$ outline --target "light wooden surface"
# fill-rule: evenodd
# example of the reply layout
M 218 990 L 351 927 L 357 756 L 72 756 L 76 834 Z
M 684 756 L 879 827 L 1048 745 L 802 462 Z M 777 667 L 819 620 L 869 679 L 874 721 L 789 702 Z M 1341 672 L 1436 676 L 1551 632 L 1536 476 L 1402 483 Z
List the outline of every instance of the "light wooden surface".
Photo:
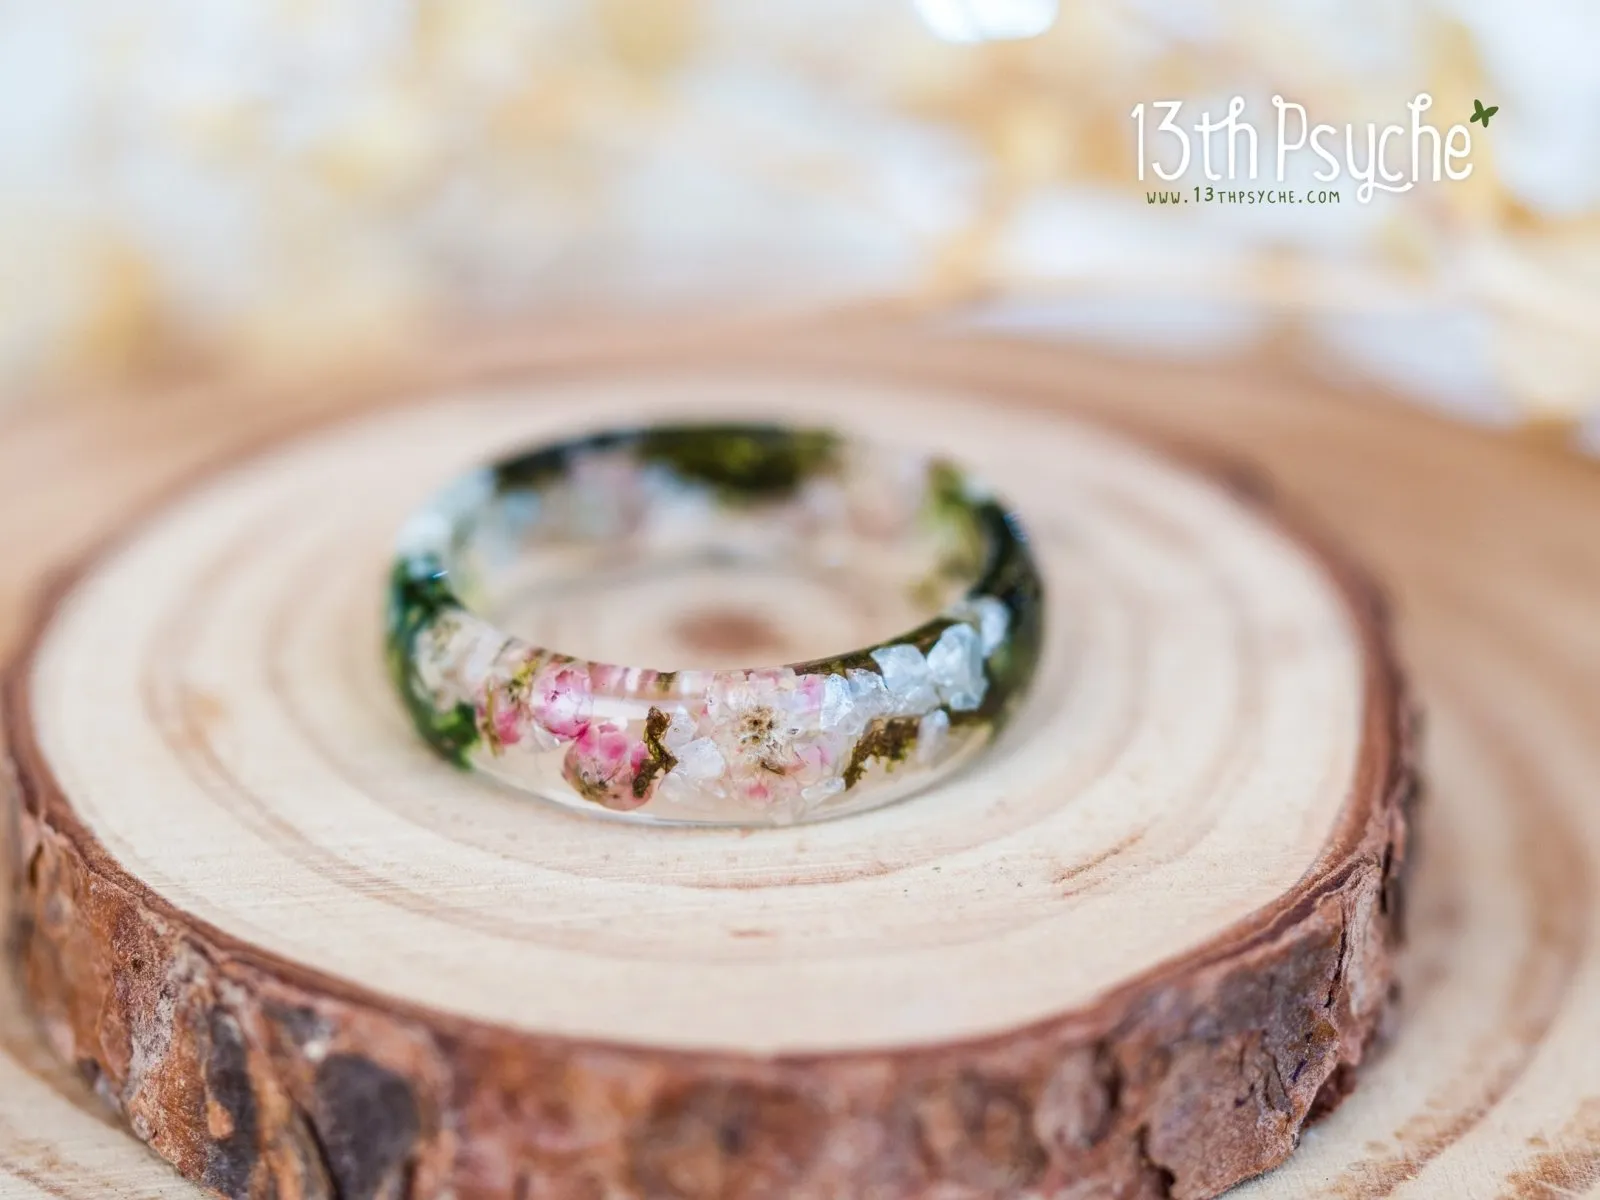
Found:
M 1365 686 L 1361 631 L 1316 561 L 1225 491 L 1117 439 L 1051 415 L 1004 413 L 980 396 L 716 371 L 679 378 L 469 390 L 320 435 L 230 473 L 156 516 L 69 592 L 33 663 L 31 699 L 39 746 L 86 825 L 126 869 L 202 920 L 265 951 L 450 1013 L 539 1032 L 682 1049 L 814 1053 L 989 1036 L 1086 1005 L 1110 986 L 1188 951 L 1289 892 L 1327 850 L 1356 778 Z M 913 429 L 1007 486 L 1044 569 L 1049 639 L 1030 703 L 982 765 L 928 795 L 851 819 L 753 834 L 735 829 L 677 831 L 576 817 L 440 763 L 406 728 L 380 656 L 383 587 L 395 529 L 445 481 L 477 462 L 595 425 L 753 414 L 847 426 L 881 439 Z M 806 611 L 764 605 L 765 617 L 787 628 L 829 630 L 834 652 L 884 636 L 857 595 L 810 594 Z M 687 665 L 650 639 L 664 607 L 634 595 L 633 627 L 609 659 Z M 541 644 L 609 647 L 603 627 L 625 618 L 587 601 Z M 709 615 L 730 601 L 700 595 Z
M 973 390 L 1018 401 L 1027 413 L 998 419 L 1039 423 L 1025 442 L 1043 457 L 1079 441 L 1062 500 L 1117 466 L 1117 455 L 1040 410 L 1074 406 L 1249 454 L 1372 558 L 1396 588 L 1409 655 L 1430 714 L 1429 773 L 1435 785 L 1424 832 L 1427 855 L 1411 901 L 1411 979 L 1395 1044 L 1371 1066 L 1354 1098 L 1309 1135 L 1289 1164 L 1251 1186 L 1263 1195 L 1579 1195 L 1594 1184 L 1598 1081 L 1594 969 L 1586 953 L 1590 868 L 1600 837 L 1593 808 L 1597 639 L 1585 619 L 1600 595 L 1600 557 L 1584 535 L 1600 485 L 1586 468 L 1390 407 L 1284 380 L 1272 368 L 1201 372 L 1127 366 L 1044 350 L 929 341 L 913 336 L 824 338 L 748 355 L 739 370 L 756 379 L 775 367 L 822 377 L 808 403 L 876 378 L 905 389 Z M 303 402 L 195 422 L 196 396 L 155 401 L 143 412 L 97 408 L 75 420 L 46 416 L 14 424 L 6 447 L 17 463 L 10 486 L 35 488 L 38 501 L 25 522 L 14 508 L 4 517 L 21 566 L 3 612 L 12 634 L 21 584 L 118 521 L 132 499 L 190 473 L 194 464 L 328 406 Z M 1204 620 L 1225 621 L 1226 605 L 1215 598 L 1260 584 L 1294 597 L 1297 636 L 1251 668 L 1270 695 L 1318 680 L 1329 705 L 1349 704 L 1354 689 L 1338 649 L 1350 648 L 1314 572 L 1242 517 L 1221 581 L 1192 570 L 1146 523 L 1147 558 L 1083 562 L 1198 600 L 1188 655 L 1211 643 Z M 34 1072 L 0 1090 L 0 1128 L 27 1128 L 31 1119 L 48 1151 L 22 1137 L 0 1144 L 25 1196 L 30 1176 L 68 1194 L 158 1194 L 165 1170 L 74 1101 L 13 1009 L 3 1010 L 13 1059 Z M 1043 998 L 988 986 L 1013 1007 L 984 1018 L 950 1005 L 914 1012 L 925 1036 L 965 1036 L 1081 999 L 1098 972 L 1130 971 L 1170 952 L 1181 922 L 1124 913 L 1130 935 L 1069 970 L 1032 972 Z M 1183 917 L 1216 921 L 1261 901 L 1251 888 L 1281 886 L 1327 831 L 1327 814 L 1272 810 L 1257 854 L 1235 839 L 1212 866 L 1237 884 L 1205 911 L 1205 898 L 1176 886 Z M 1063 640 L 1052 670 L 1068 692 L 1094 679 L 1096 647 L 1137 633 L 1099 571 L 1066 575 L 1062 590 L 1102 621 L 1094 637 Z M 840 1018 L 768 1031 L 696 1025 L 692 1017 L 653 1032 L 690 1046 L 769 1038 L 779 1048 L 817 1048 L 873 1035 Z M 358 597 L 363 566 L 331 562 L 300 652 L 357 639 L 363 623 Z M 527 1014 L 473 1001 L 472 1016 L 566 1024 L 567 1031 L 611 1036 L 650 1014 L 632 1012 L 596 988 L 596 1004 Z M 1161 466 L 1125 498 L 1138 507 L 1168 503 L 1162 518 L 1180 524 L 1230 503 L 1219 491 L 1190 493 Z M 97 809 L 118 852 L 160 871 L 165 880 L 188 859 L 162 860 L 132 815 Z M 197 665 L 251 657 L 224 632 L 226 605 L 179 640 Z M 1143 838 L 1073 880 L 1089 896 L 1144 851 Z M 1122 794 L 1106 824 L 1073 833 L 1110 837 L 1159 797 Z M 339 672 L 346 691 L 307 702 L 362 708 L 360 689 L 379 686 L 355 665 Z M 1238 721 L 1238 679 L 1197 671 L 1221 692 L 1210 698 Z M 218 869 L 186 880 L 198 905 L 234 894 L 217 886 Z M 297 954 L 311 934 L 293 922 L 280 929 L 257 919 L 254 935 L 294 939 Z M 458 1006 L 461 980 L 428 979 L 429 1000 Z M 788 937 L 814 927 L 819 915 L 799 907 L 776 928 Z M 70 718 L 72 687 L 59 693 L 57 737 L 81 736 Z M 1006 483 L 1054 502 L 1023 465 Z M 379 477 L 367 492 L 399 506 L 406 496 Z M 416 413 L 333 436 L 371 437 Z M 316 527 L 298 522 L 300 553 L 315 554 Z M 1019 747 L 1072 738 L 1023 729 Z M 1322 774 L 1338 774 L 1340 748 L 1324 745 Z M 993 968 L 994 948 L 979 943 L 972 972 Z M 73 641 L 49 661 L 70 680 Z M 1014 749 L 1002 768 L 1026 776 L 1026 749 Z M 207 910 L 208 920 L 243 920 L 224 905 Z M 160 597 L 149 580 L 120 594 Z M 408 813 L 433 844 L 422 805 Z M 48 546 L 36 535 L 42 518 L 58 535 Z M 1069 519 L 1046 536 L 1079 537 Z M 483 855 L 464 837 L 450 852 Z M 478 831 L 491 841 L 506 831 L 491 822 Z M 497 420 L 474 436 L 510 434 Z M 1184 630 L 1168 631 L 1183 663 Z M 1092 714 L 1076 735 L 1093 742 Z M 135 569 L 138 546 L 116 568 Z

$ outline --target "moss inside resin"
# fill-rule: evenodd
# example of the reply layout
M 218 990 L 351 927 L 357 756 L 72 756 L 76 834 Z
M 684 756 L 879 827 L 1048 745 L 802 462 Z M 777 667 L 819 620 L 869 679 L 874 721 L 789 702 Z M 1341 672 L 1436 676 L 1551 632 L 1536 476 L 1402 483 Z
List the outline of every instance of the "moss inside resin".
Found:
M 440 755 L 460 768 L 469 766 L 468 755 L 481 736 L 473 707 L 464 702 L 440 711 L 428 698 L 415 673 L 418 640 L 443 613 L 461 607 L 446 581 L 445 570 L 435 558 L 414 558 L 398 562 L 391 574 L 387 620 L 386 655 L 391 674 L 415 726 Z
M 970 583 L 984 568 L 992 544 L 988 525 L 992 511 L 1000 511 L 992 502 L 974 499 L 969 493 L 967 478 L 959 468 L 948 461 L 940 459 L 930 463 L 927 470 L 927 488 L 923 506 L 923 518 L 938 537 L 939 560 L 932 574 L 916 586 L 938 596 L 953 581 Z
M 680 478 L 712 486 L 725 500 L 776 500 L 792 495 L 806 480 L 835 465 L 839 443 L 836 435 L 821 430 L 792 430 L 775 427 L 733 425 L 655 429 L 641 433 L 635 449 L 640 460 L 667 467 Z
M 660 708 L 652 706 L 648 712 L 643 731 L 643 740 L 647 753 L 632 782 L 632 791 L 635 798 L 642 799 L 647 796 L 655 779 L 673 769 L 677 763 L 676 757 L 667 749 L 662 740 L 670 724 L 670 717 Z
M 575 459 L 585 454 L 610 450 L 631 441 L 631 435 L 619 432 L 592 436 L 578 441 L 561 443 L 537 449 L 500 462 L 493 467 L 496 486 L 498 490 L 537 490 L 564 479 L 570 474 Z
M 916 745 L 920 722 L 916 715 L 873 719 L 856 741 L 842 776 L 846 789 L 853 788 L 863 776 L 870 761 L 875 759 L 890 764 L 897 764 L 905 760 Z
M 978 720 L 996 722 L 1026 693 L 1037 666 L 1043 640 L 1042 585 L 1030 562 L 1021 556 L 1015 556 L 989 581 L 993 594 L 1005 604 L 1011 616 L 1007 636 L 984 663 L 989 687 L 982 705 L 971 713 L 952 714 L 952 725 Z
M 864 649 L 824 659 L 816 660 L 796 666 L 797 675 L 843 675 L 852 670 L 867 670 L 881 675 L 881 670 L 878 664 L 872 657 L 869 649 Z

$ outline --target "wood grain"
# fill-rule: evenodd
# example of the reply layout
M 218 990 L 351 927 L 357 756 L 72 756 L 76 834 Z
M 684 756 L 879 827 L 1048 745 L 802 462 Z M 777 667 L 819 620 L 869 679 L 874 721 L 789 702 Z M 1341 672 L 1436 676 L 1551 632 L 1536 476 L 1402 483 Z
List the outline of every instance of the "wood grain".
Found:
M 892 381 L 896 387 L 976 388 L 1034 411 L 1069 404 L 1247 452 L 1273 470 L 1290 492 L 1336 524 L 1396 582 L 1406 636 L 1434 720 L 1429 748 L 1438 786 L 1424 832 L 1430 849 L 1409 914 L 1417 947 L 1401 1034 L 1353 1100 L 1312 1130 L 1288 1165 L 1251 1185 L 1265 1195 L 1538 1195 L 1546 1185 L 1580 1193 L 1594 1182 L 1584 1143 L 1594 1125 L 1577 1064 L 1592 1056 L 1594 1029 L 1581 1021 L 1589 912 L 1588 882 L 1597 835 L 1580 802 L 1593 767 L 1594 642 L 1581 620 L 1600 583 L 1565 506 L 1594 502 L 1594 480 L 1564 462 L 1393 409 L 1274 378 L 1270 368 L 1205 374 L 1107 363 L 1055 351 L 886 336 L 816 338 L 746 353 L 725 347 L 718 361 L 839 379 Z M 991 1093 L 945 1089 L 919 1112 L 923 1140 L 980 1195 L 1011 1183 L 970 1173 L 1026 1161 Z M 649 1159 L 657 1187 L 758 1188 L 762 1175 L 695 1177 L 696 1138 L 773 1108 L 755 1080 L 742 1089 L 699 1094 L 635 1156 L 635 1171 Z M 1063 870 L 1063 888 L 1093 891 L 1144 843 L 1117 838 Z M 766 1170 L 802 1157 L 793 1146 L 757 1137 L 747 1162 Z M 116 1142 L 93 1121 L 63 1137 L 58 1156 Z M 161 466 L 163 447 L 149 454 L 147 486 L 187 474 L 189 463 Z M 972 1139 L 973 1112 L 990 1114 L 993 1145 Z M 1083 1129 L 1085 1106 L 1068 1104 L 1057 1129 Z M 137 481 L 104 503 L 104 522 L 138 490 Z M 1187 1168 L 1174 1190 L 1210 1185 Z M 1546 517 L 1531 535 L 1523 518 L 1531 506 Z M 1172 1044 L 1171 1027 L 1154 1031 L 1156 1044 Z M 1099 1069 L 1092 1058 L 1081 1063 L 1091 1081 Z M 79 516 L 90 537 L 98 522 Z

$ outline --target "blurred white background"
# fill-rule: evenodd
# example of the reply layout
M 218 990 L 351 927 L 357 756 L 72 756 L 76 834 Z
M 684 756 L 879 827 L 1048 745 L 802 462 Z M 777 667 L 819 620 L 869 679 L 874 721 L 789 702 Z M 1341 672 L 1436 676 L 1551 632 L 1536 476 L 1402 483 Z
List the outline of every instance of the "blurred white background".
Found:
M 788 311 L 884 299 L 1044 337 L 1087 337 L 1143 353 L 1214 356 L 1272 338 L 1331 370 L 1371 379 L 1482 420 L 1574 423 L 1600 403 L 1600 6 L 1546 0 L 810 0 L 239 0 L 151 0 L 137 7 L 94 0 L 74 5 L 0 3 L 0 378 L 7 392 L 43 391 L 194 366 L 241 371 L 334 365 L 461 324 L 607 313 Z M 1489 130 L 1473 125 L 1472 178 L 1357 203 L 1348 180 L 1338 207 L 1151 207 L 1137 175 L 1132 106 L 1172 98 L 1219 112 L 1238 93 L 1265 134 L 1279 92 L 1330 124 L 1401 121 L 1418 91 L 1432 94 L 1437 125 L 1466 121 L 1474 99 L 1501 106 Z

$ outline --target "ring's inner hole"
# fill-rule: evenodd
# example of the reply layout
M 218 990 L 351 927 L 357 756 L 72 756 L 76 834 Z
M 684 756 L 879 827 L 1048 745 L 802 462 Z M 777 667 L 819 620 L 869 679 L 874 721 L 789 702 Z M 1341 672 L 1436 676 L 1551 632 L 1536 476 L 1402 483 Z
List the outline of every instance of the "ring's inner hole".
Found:
M 458 594 L 506 631 L 579 658 L 672 670 L 773 665 L 825 657 L 877 643 L 913 628 L 960 598 L 981 573 L 991 547 L 961 478 L 940 460 L 816 433 L 759 427 L 714 427 L 647 431 L 544 451 L 495 471 L 490 492 L 459 513 L 449 571 Z

